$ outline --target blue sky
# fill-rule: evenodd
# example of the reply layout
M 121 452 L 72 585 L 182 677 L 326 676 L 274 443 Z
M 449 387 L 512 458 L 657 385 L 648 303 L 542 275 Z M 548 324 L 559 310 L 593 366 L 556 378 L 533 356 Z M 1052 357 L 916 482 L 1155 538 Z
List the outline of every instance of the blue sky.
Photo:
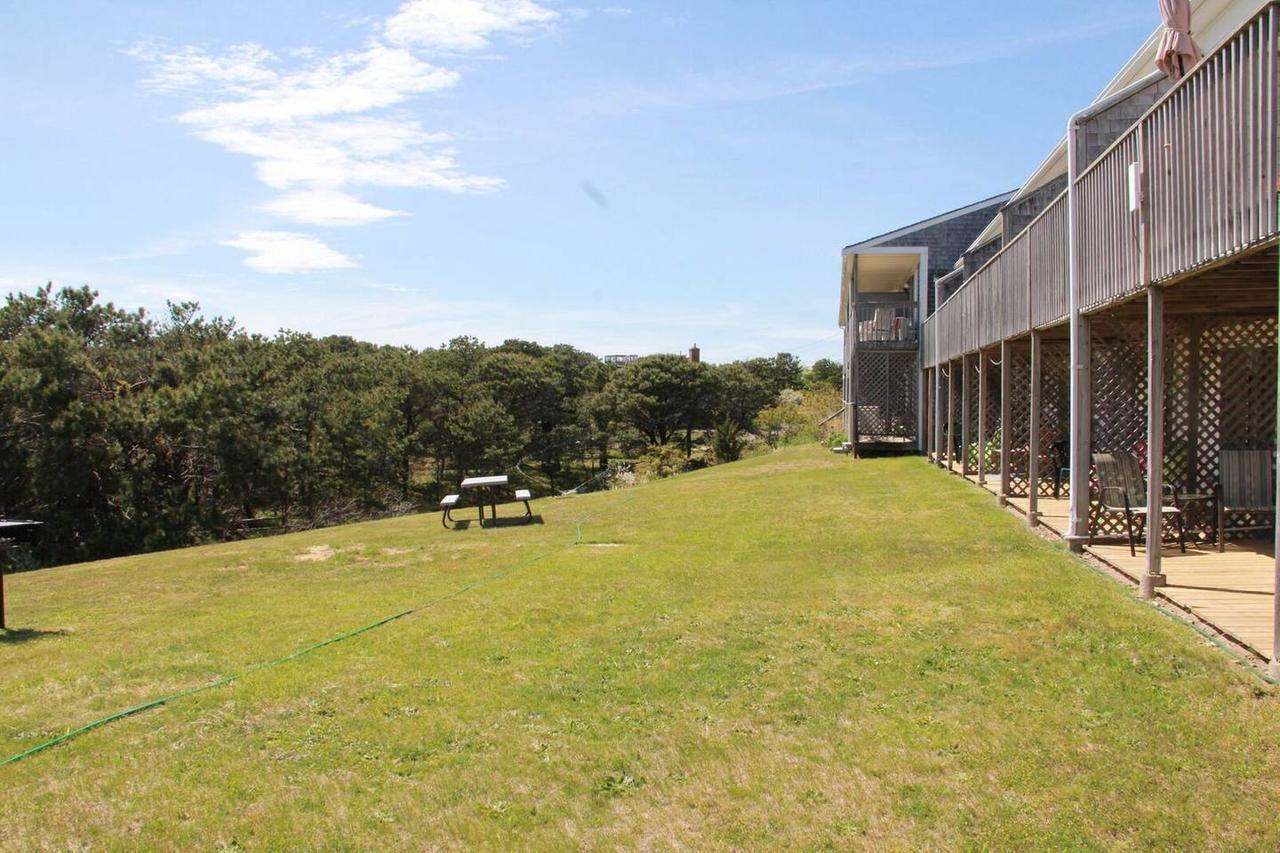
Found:
M 512 0 L 259 0 L 37 3 L 0 0 L 0 188 L 0 293 L 43 284 L 91 285 L 117 304 L 162 310 L 166 300 L 193 300 L 258 332 L 288 329 L 431 347 L 459 334 L 570 343 L 598 353 L 680 351 L 696 341 L 716 361 L 789 350 L 808 360 L 839 353 L 836 319 L 840 248 L 856 240 L 1017 186 L 1060 137 L 1068 114 L 1089 102 L 1158 22 L 1155 0 L 1000 2 L 687 0 L 683 2 Z

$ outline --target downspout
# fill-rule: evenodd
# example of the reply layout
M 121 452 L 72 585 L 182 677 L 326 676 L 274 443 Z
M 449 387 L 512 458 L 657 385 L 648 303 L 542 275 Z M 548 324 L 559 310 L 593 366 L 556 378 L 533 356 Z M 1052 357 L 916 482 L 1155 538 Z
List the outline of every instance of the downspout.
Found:
M 1088 345 L 1084 338 L 1087 332 L 1081 309 L 1080 283 L 1081 261 L 1078 242 L 1076 184 L 1081 170 L 1079 162 L 1080 137 L 1083 126 L 1089 119 L 1156 83 L 1165 75 L 1157 71 L 1074 114 L 1067 124 L 1068 220 L 1068 257 L 1070 368 L 1070 519 L 1067 540 L 1073 551 L 1080 551 L 1089 537 L 1089 497 L 1090 449 L 1087 437 L 1092 408 L 1090 397 Z

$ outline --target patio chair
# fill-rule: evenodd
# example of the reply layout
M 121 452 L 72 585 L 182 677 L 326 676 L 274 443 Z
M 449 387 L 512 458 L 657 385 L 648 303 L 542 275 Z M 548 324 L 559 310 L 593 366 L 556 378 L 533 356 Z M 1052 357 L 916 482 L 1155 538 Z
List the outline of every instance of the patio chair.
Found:
M 1275 506 L 1275 484 L 1272 463 L 1272 450 L 1221 450 L 1219 464 L 1219 480 L 1214 489 L 1214 496 L 1217 513 L 1217 543 L 1219 552 L 1225 551 L 1225 535 L 1228 531 L 1237 532 L 1274 528 Z M 1225 519 L 1229 513 L 1246 513 L 1261 520 L 1254 524 L 1227 528 Z
M 1068 438 L 1052 442 L 1049 453 L 1049 463 L 1053 472 L 1053 497 L 1058 500 L 1061 496 L 1062 486 L 1064 482 L 1069 484 L 1070 478 L 1069 457 L 1070 453 L 1070 442 Z
M 894 319 L 894 311 L 891 307 L 879 306 L 874 309 L 874 317 L 872 321 L 870 339 L 874 341 L 889 341 L 893 339 Z
M 1147 522 L 1147 489 L 1141 468 L 1132 455 L 1125 453 L 1095 453 L 1092 457 L 1100 488 L 1100 504 L 1103 513 L 1122 514 L 1125 519 L 1127 537 L 1131 556 L 1136 556 L 1136 538 L 1142 534 Z M 1161 524 L 1164 517 L 1172 517 L 1177 527 L 1180 550 L 1185 553 L 1185 533 L 1181 509 L 1176 504 L 1176 495 L 1167 483 L 1165 487 L 1173 503 L 1161 505 Z

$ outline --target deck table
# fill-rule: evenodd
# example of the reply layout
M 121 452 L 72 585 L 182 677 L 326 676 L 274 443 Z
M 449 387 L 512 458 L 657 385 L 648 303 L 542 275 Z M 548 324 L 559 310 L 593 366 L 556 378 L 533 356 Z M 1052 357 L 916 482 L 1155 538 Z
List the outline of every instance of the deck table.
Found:
M 484 517 L 484 506 L 487 502 L 490 506 L 492 517 L 496 523 L 497 518 L 496 509 L 497 502 L 496 491 L 509 487 L 509 478 L 507 474 L 471 477 L 463 480 L 459 488 L 464 491 L 477 491 L 481 497 L 478 504 L 479 514 L 479 522 L 483 527 Z

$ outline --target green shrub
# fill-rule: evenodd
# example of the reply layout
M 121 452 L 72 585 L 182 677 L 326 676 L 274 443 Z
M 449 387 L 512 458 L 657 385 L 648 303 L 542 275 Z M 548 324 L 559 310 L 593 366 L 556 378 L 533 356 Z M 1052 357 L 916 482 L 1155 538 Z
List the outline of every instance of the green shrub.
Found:
M 682 472 L 686 469 L 688 459 L 682 447 L 670 444 L 664 444 L 649 448 L 637 459 L 634 468 L 637 478 L 642 481 L 663 479 Z

